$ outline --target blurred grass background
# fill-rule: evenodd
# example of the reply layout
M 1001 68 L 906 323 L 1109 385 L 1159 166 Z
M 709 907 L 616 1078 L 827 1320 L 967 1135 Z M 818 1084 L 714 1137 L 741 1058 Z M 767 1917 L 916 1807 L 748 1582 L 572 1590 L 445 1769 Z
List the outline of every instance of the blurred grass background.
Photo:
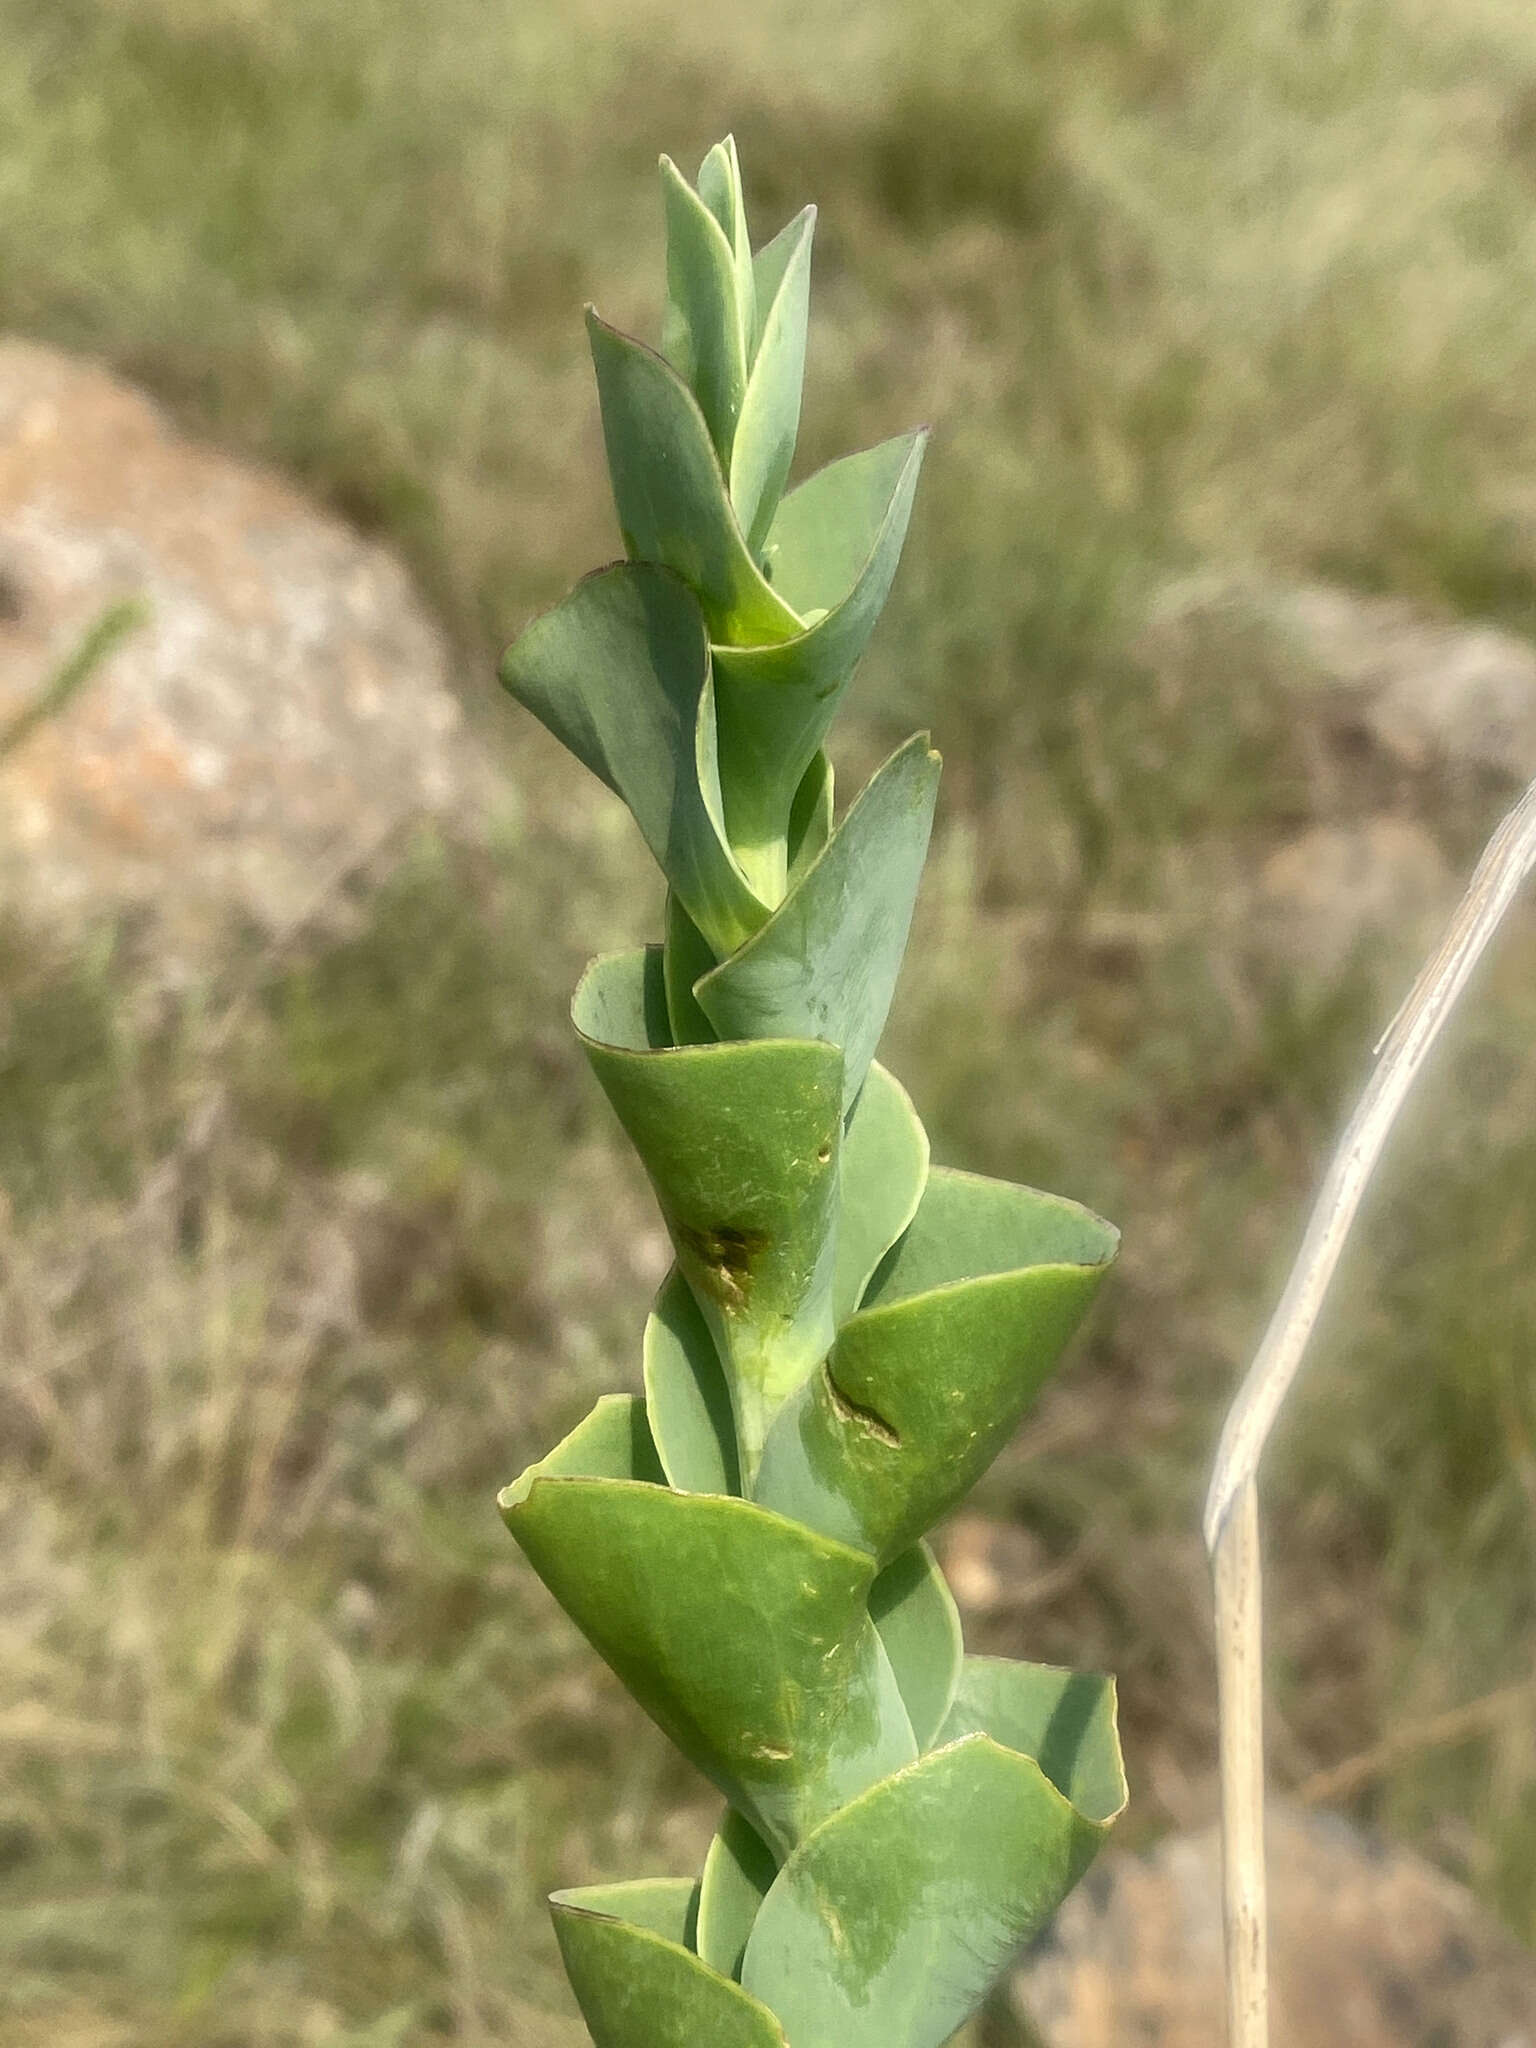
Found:
M 822 206 L 803 468 L 927 418 L 938 428 L 902 580 L 840 736 L 846 786 L 918 721 L 948 758 L 939 837 L 886 1057 L 910 1083 L 941 1158 L 1064 1189 L 1126 1226 L 1124 1273 L 1068 1372 L 981 1497 L 1028 1569 L 985 1645 L 1118 1670 L 1142 1833 L 1207 1812 L 1214 1723 L 1197 1510 L 1220 1405 L 1265 1318 L 1325 1148 L 1409 970 L 1391 948 L 1307 988 L 1256 965 L 1218 887 L 1310 816 L 1294 719 L 1247 644 L 1154 678 L 1139 625 L 1167 579 L 1210 566 L 1335 581 L 1536 632 L 1536 20 L 1522 0 L 1070 0 L 759 5 L 597 0 L 0 0 L 0 325 L 102 356 L 164 397 L 188 427 L 275 462 L 404 552 L 461 649 L 463 688 L 522 788 L 488 849 L 418 843 L 350 940 L 317 955 L 252 956 L 205 989 L 146 995 L 112 932 L 83 952 L 9 925 L 0 934 L 0 2039 L 19 2048 L 368 2048 L 430 2040 L 569 2048 L 579 2041 L 541 1908 L 549 1885 L 697 1863 L 714 1812 L 517 1562 L 492 1494 L 606 1386 L 634 1382 L 640 1315 L 664 1254 L 648 1200 L 572 1047 L 563 1006 L 586 955 L 656 924 L 622 824 L 493 693 L 494 650 L 613 545 L 579 306 L 654 332 L 661 265 L 654 159 L 737 133 L 760 235 L 811 196 Z M 1270 1475 L 1275 1780 L 1284 1785 L 1531 1673 L 1536 1649 L 1536 1079 L 1530 937 L 1507 946 L 1392 1163 L 1326 1345 Z M 1536 1714 L 1527 1708 L 1370 1775 L 1356 1805 L 1459 1871 L 1528 1939 L 1536 1939 Z M 1440 826 L 1470 856 L 1504 793 L 1458 788 Z

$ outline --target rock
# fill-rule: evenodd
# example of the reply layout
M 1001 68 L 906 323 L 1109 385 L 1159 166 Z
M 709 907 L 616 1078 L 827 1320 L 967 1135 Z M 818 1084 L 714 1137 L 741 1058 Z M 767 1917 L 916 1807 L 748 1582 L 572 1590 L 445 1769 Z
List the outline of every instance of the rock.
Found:
M 1377 816 L 1353 826 L 1315 826 L 1272 853 L 1260 873 L 1253 907 L 1254 933 L 1267 956 L 1279 962 L 1291 975 L 1309 982 L 1334 980 L 1368 945 L 1380 940 L 1415 959 L 1421 957 L 1446 919 L 1459 891 L 1450 867 L 1431 834 L 1418 822 L 1391 816 Z
M 1287 685 L 1325 700 L 1324 711 L 1400 769 L 1417 772 L 1434 767 L 1481 773 L 1522 785 L 1536 778 L 1536 646 L 1500 627 L 1436 618 L 1402 599 L 1364 595 L 1328 585 L 1283 586 L 1252 577 L 1214 573 L 1181 580 L 1163 592 L 1149 620 L 1143 650 L 1155 665 L 1208 650 L 1230 667 L 1234 643 L 1251 653 L 1264 686 Z
M 99 368 L 14 339 L 0 342 L 0 724 L 10 718 L 113 600 L 141 596 L 150 614 L 69 705 L 0 763 L 0 890 L 29 917 L 68 927 L 100 911 L 148 910 L 155 952 L 166 961 L 197 959 L 241 923 L 276 932 L 309 915 L 328 878 L 366 861 L 412 819 L 474 820 L 491 795 L 484 765 L 462 736 L 445 643 L 390 554 L 314 508 L 275 476 L 182 438 L 148 399 Z
M 1536 1962 L 1489 1918 L 1467 1890 L 1408 1852 L 1382 1846 L 1339 1818 L 1282 1808 L 1271 1811 L 1269 1837 L 1273 2035 L 1278 2048 L 1536 2048 Z M 1146 1856 L 1112 1853 L 1095 1866 L 1013 1981 L 1015 2007 L 1049 2048 L 1226 2048 L 1217 1831 L 1168 1839 Z
M 1484 770 L 1525 783 L 1536 777 L 1536 649 L 1510 632 L 1489 625 L 1434 621 L 1398 599 L 1365 597 L 1324 586 L 1306 586 L 1279 596 L 1273 609 L 1278 623 L 1292 636 L 1305 660 L 1336 688 L 1362 698 L 1365 728 L 1383 751 L 1409 769 L 1421 769 L 1438 760 L 1451 765 Z
M 1328 984 L 1365 952 L 1394 985 L 1436 940 L 1457 900 L 1473 858 L 1517 790 L 1536 778 L 1536 647 L 1499 627 L 1440 619 L 1401 599 L 1364 595 L 1324 584 L 1287 585 L 1252 575 L 1209 572 L 1167 586 L 1148 615 L 1138 650 L 1172 703 L 1190 700 L 1213 675 L 1246 692 L 1284 748 L 1287 802 L 1274 808 L 1293 836 L 1250 863 L 1234 892 L 1235 909 L 1257 967 L 1304 986 Z

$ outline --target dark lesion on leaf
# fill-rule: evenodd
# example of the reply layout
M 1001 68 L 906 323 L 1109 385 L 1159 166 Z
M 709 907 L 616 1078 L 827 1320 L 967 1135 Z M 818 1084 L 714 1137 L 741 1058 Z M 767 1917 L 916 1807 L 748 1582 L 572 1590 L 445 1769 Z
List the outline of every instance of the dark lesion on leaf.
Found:
M 828 1367 L 824 1372 L 830 1401 L 839 1418 L 847 1425 L 861 1429 L 881 1443 L 893 1448 L 899 1448 L 902 1442 L 899 1432 L 874 1410 L 851 1399 L 838 1385 Z
M 757 1264 L 768 1247 L 769 1235 L 762 1230 L 724 1226 L 701 1228 L 675 1222 L 674 1227 L 680 1250 L 687 1250 L 702 1268 L 702 1281 L 726 1312 L 741 1313 L 748 1307 Z

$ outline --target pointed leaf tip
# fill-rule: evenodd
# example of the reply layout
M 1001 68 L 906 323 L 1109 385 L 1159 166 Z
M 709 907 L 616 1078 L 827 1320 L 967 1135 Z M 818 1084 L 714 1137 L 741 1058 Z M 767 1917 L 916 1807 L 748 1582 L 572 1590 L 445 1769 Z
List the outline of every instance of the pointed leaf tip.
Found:
M 939 761 L 920 734 L 884 762 L 818 856 L 756 935 L 695 985 L 696 999 L 722 1038 L 794 1037 L 826 1041 L 844 1050 L 843 1109 L 848 1110 L 860 1092 L 886 1021 L 906 944 L 936 803 Z
M 691 917 L 719 952 L 730 952 L 768 915 L 723 841 L 723 804 L 715 752 L 716 722 L 708 641 L 699 605 L 681 578 L 652 564 L 632 563 L 601 570 L 585 578 L 567 598 L 531 623 L 504 656 L 499 672 L 504 686 L 629 807 L 649 848 Z
M 557 1938 L 572 1987 L 596 2048 L 754 2048 L 787 2048 L 784 2033 L 773 2013 L 735 1983 L 649 1923 L 647 1890 L 663 1888 L 617 1886 L 556 1894 L 551 1903 Z
M 730 502 L 711 427 L 693 392 L 666 357 L 616 329 L 589 310 L 587 326 L 599 391 L 605 445 L 616 512 L 627 552 L 633 560 L 657 563 L 674 570 L 694 591 L 708 618 L 712 637 L 724 643 L 773 643 L 801 631 L 800 618 L 767 583 L 750 551 Z

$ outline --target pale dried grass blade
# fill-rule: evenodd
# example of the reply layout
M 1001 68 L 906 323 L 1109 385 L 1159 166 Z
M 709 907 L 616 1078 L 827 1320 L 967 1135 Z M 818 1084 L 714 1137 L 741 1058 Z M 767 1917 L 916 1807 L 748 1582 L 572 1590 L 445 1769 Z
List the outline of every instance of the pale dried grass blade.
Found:
M 1492 836 L 1455 916 L 1383 1038 L 1370 1080 L 1332 1158 L 1289 1279 L 1223 1429 L 1205 1509 L 1204 1533 L 1214 1566 L 1221 1713 L 1229 2028 L 1232 2048 L 1268 2048 L 1264 1920 L 1261 1576 L 1258 1537 L 1257 1474 L 1264 1447 L 1304 1356 L 1352 1224 L 1391 1130 L 1466 983 L 1536 862 L 1536 786 L 1535 782 Z

